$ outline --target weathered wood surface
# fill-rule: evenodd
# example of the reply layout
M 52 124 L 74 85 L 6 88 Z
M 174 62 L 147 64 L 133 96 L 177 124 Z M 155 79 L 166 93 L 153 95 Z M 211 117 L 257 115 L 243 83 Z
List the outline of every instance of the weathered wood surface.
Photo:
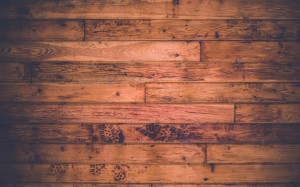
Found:
M 214 41 L 210 42 L 201 42 L 201 61 L 205 62 L 206 61 L 217 61 L 215 62 L 222 61 L 220 62 L 226 61 L 237 62 L 235 63 L 244 62 L 292 62 L 290 61 L 298 62 L 300 58 L 300 42 L 226 42 L 219 42 Z
M 34 143 L 38 142 L 43 143 L 92 143 L 93 129 L 93 124 L 0 124 L 0 142 L 6 143 L 17 142 L 29 142 Z
M 204 163 L 205 157 L 205 145 L 186 144 L 180 145 L 181 144 L 163 145 L 157 144 L 143 145 L 139 144 L 137 145 L 104 145 L 96 144 L 98 145 L 86 144 L 0 144 L 0 150 L 2 150 L 2 154 L 0 156 L 0 162 L 5 163 L 76 163 L 95 164 L 99 163 L 112 164 L 156 164 L 160 163 L 167 164 L 178 164 L 187 163 L 200 164 Z
M 46 104 L 42 105 L 36 104 L 25 104 L 23 105 L 17 104 L 0 105 L 0 122 L 30 122 L 53 123 L 70 123 L 74 122 L 91 123 L 124 123 L 124 121 L 127 123 L 154 123 L 158 122 L 163 123 L 187 123 L 210 122 L 233 122 L 234 118 L 234 105 L 230 104 L 196 104 L 186 105 L 176 104 L 172 105 L 164 104 L 157 105 L 157 104 L 83 104 L 68 104 L 70 105 L 61 104 L 57 105 L 53 104 Z
M 79 82 L 124 83 L 159 82 L 175 82 L 190 81 L 213 82 L 298 82 L 300 81 L 300 63 L 296 62 L 234 62 L 169 62 L 106 62 L 19 62 L 6 62 L 2 61 L 0 64 L 0 82 Z
M 290 145 L 249 145 L 224 144 L 221 145 L 210 144 L 207 148 L 207 159 L 208 163 L 267 163 L 300 163 L 300 144 Z
M 117 41 L 108 41 L 104 42 L 0 42 L 0 56 L 1 60 L 5 60 L 12 61 L 10 60 L 27 61 L 200 61 L 200 46 L 199 42 L 167 42 L 169 41 L 161 42 L 156 41 L 154 42 L 149 42 Z
M 168 0 L 163 0 L 155 1 L 149 0 L 139 1 L 129 0 L 123 1 L 119 0 L 113 1 L 104 1 L 90 0 L 86 1 L 82 0 L 64 0 L 54 1 L 48 0 L 44 1 L 26 0 L 21 1 L 15 0 L 8 1 L 1 1 L 0 18 L 18 18 L 41 19 L 56 19 L 60 18 L 77 19 L 135 19 L 147 18 L 152 19 L 172 19 L 176 18 L 191 19 L 272 19 L 299 19 L 299 0 L 289 0 L 288 3 L 284 0 L 277 0 L 273 1 L 263 0 L 254 0 L 250 1 L 244 0 L 226 0 L 222 1 L 214 0 L 194 0 L 182 0 L 178 1 Z
M 273 122 L 280 123 L 296 123 L 300 122 L 300 105 L 298 104 L 237 104 L 236 107 L 236 112 L 235 121 L 238 122 L 248 123 L 255 122 L 260 123 L 258 122 L 267 123 L 275 123 Z
M 104 19 L 100 20 L 86 20 L 86 39 L 89 40 L 299 40 L 300 37 L 298 32 L 300 28 L 300 22 L 297 20 L 282 21 L 274 20 L 152 20 L 148 19 L 128 20 L 107 20 Z
M 44 40 L 47 41 L 61 40 L 68 41 L 84 40 L 84 21 L 58 20 L 37 21 L 19 20 L 0 20 L 0 41 L 19 41 L 23 40 L 40 41 Z
M 0 92 L 0 102 L 100 102 L 109 103 L 140 102 L 144 102 L 144 84 L 96 84 L 98 83 L 90 84 L 63 83 L 61 84 L 54 83 L 42 84 L 20 84 L 16 83 L 14 84 L 0 84 L 1 89 Z
M 264 102 L 296 102 L 300 100 L 300 84 L 296 83 L 150 83 L 146 85 L 146 102 L 151 103 L 183 103 L 206 102 L 235 103 Z
M 249 182 L 255 183 L 256 182 L 272 183 L 285 182 L 300 182 L 299 174 L 300 168 L 297 164 L 290 165 L 286 164 L 274 165 L 261 165 L 257 164 L 249 165 L 216 165 L 212 166 L 196 165 L 118 165 L 95 164 L 85 165 L 81 164 L 77 165 L 64 163 L 66 164 L 1 164 L 0 171 L 0 182 L 7 182 L 84 182 L 113 183 L 157 183 L 161 182 L 170 183 L 218 183 Z

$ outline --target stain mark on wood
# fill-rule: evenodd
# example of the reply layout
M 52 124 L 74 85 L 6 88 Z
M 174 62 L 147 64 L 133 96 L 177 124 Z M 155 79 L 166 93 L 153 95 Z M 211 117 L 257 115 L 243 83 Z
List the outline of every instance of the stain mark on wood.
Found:
M 98 175 L 102 174 L 105 170 L 106 169 L 106 165 L 104 164 L 91 164 L 90 167 L 90 173 L 94 175 Z
M 100 125 L 99 126 L 99 132 L 101 141 L 107 143 L 123 143 L 124 141 L 124 135 L 121 129 L 117 127 L 110 124 L 102 124 Z

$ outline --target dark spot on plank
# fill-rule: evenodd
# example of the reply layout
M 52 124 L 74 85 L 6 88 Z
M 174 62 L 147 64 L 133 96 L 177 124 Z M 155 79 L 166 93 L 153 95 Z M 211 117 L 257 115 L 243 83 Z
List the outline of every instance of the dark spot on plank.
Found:
M 206 181 L 210 180 L 207 178 L 202 179 L 205 181 Z
M 90 167 L 90 173 L 94 175 L 99 175 L 103 173 L 106 168 L 105 164 L 91 164 Z
M 64 146 L 61 146 L 60 148 L 61 152 L 64 152 L 65 150 Z
M 112 125 L 101 124 L 100 126 L 99 124 L 99 133 L 101 142 L 106 143 L 123 143 L 124 141 L 124 135 L 121 129 Z
M 220 36 L 218 32 L 215 32 L 215 38 L 219 38 Z
M 126 170 L 127 167 L 124 167 L 119 165 L 115 165 L 113 172 L 114 174 L 114 181 L 117 182 L 122 182 L 126 180 L 127 171 Z
M 120 92 L 117 91 L 116 94 L 116 96 L 120 96 L 121 95 Z
M 56 176 L 57 178 L 57 180 L 61 180 L 67 171 L 68 167 L 68 164 L 50 164 L 48 168 L 48 170 L 47 174 L 52 176 Z

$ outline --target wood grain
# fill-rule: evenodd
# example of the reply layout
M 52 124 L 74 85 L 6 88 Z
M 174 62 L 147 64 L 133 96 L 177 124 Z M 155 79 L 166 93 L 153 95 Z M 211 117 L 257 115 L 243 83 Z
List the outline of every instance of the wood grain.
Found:
M 153 20 L 147 19 L 129 20 L 131 19 L 123 20 L 107 20 L 104 19 L 100 20 L 86 20 L 86 39 L 89 40 L 299 40 L 300 38 L 298 31 L 300 28 L 300 22 L 297 20 L 282 21 L 274 20 Z
M 1 163 L 76 163 L 95 164 L 99 163 L 112 164 L 155 164 L 159 163 L 170 164 L 176 164 L 189 163 L 200 164 L 204 163 L 205 155 L 205 146 L 197 145 L 180 145 L 176 144 L 168 145 L 156 145 L 152 144 L 148 145 L 107 145 L 67 144 L 0 144 L 0 150 L 4 152 L 0 156 Z
M 150 83 L 146 85 L 146 102 L 151 103 L 185 103 L 208 102 L 234 103 L 253 102 L 296 102 L 300 100 L 300 84 L 296 83 Z
M 250 1 L 244 0 L 240 1 L 236 0 L 226 0 L 222 1 L 214 0 L 195 1 L 187 0 L 182 0 L 173 2 L 172 0 L 163 0 L 155 1 L 149 0 L 139 1 L 129 0 L 123 1 L 119 0 L 115 1 L 101 1 L 91 0 L 87 1 L 81 0 L 61 0 L 55 1 L 47 0 L 42 2 L 31 0 L 24 0 L 21 2 L 17 0 L 2 1 L 0 18 L 18 18 L 41 19 L 57 19 L 61 18 L 76 19 L 111 19 L 115 18 L 120 19 L 139 19 L 143 18 L 152 19 L 172 19 L 176 18 L 187 19 L 256 19 L 295 19 L 299 18 L 299 4 L 297 0 L 290 0 L 288 3 L 284 0 L 276 0 L 271 2 L 267 0 L 258 0 Z
M 289 62 L 293 61 L 298 62 L 300 58 L 299 47 L 299 42 L 202 42 L 202 56 L 201 61 L 219 61 L 244 62 Z
M 199 42 L 132 42 L 125 41 L 121 42 L 104 42 L 0 42 L 0 57 L 2 60 L 39 61 L 200 61 L 200 46 Z
M 245 62 L 185 62 L 135 62 L 80 62 L 2 62 L 0 64 L 0 82 L 76 82 L 123 83 L 163 82 L 203 81 L 201 82 L 287 82 L 300 82 L 300 64 L 297 62 Z
M 49 20 L 38 21 L 18 20 L 0 20 L 0 41 L 18 41 L 22 40 L 41 41 L 54 41 L 58 40 L 71 41 L 71 40 L 76 41 L 84 40 L 84 27 L 83 21 Z
M 271 143 L 300 143 L 300 128 L 299 124 L 163 124 L 154 123 L 150 124 L 93 124 L 93 142 L 105 144 L 110 143 L 258 143 L 262 144 Z
M 90 84 L 81 84 L 67 83 L 59 84 L 55 83 L 41 84 L 22 84 L 17 83 L 13 84 L 0 84 L 1 89 L 0 92 L 0 102 L 100 102 L 113 103 L 120 102 L 118 103 L 127 102 L 144 102 L 144 85 L 140 84 L 96 84 L 98 83 Z
M 247 122 L 245 123 L 257 122 L 270 123 L 274 122 L 281 123 L 296 123 L 300 122 L 300 105 L 298 104 L 243 104 L 237 104 L 236 107 L 236 122 Z
M 261 165 L 257 164 L 249 165 L 215 165 L 213 170 L 211 166 L 195 165 L 104 165 L 100 164 L 96 165 L 79 165 L 69 164 L 64 164 L 1 164 L 0 171 L 0 181 L 3 182 L 77 182 L 120 183 L 159 183 L 163 182 L 168 183 L 221 183 L 244 182 L 261 182 L 265 183 L 292 182 L 299 182 L 299 165 L 295 164 L 296 165 Z
M 208 145 L 207 150 L 207 159 L 208 163 L 300 163 L 300 144 L 292 145 L 243 145 L 227 144 L 222 145 Z
M 50 104 L 39 105 L 29 104 L 25 105 L 12 104 L 8 105 L 0 105 L 0 122 L 32 122 L 53 123 L 57 122 L 66 123 L 78 122 L 89 123 L 122 123 L 125 121 L 128 123 L 154 123 L 158 122 L 165 123 L 187 123 L 210 122 L 233 122 L 234 114 L 234 109 L 233 105 L 225 104 L 198 104 L 184 105 L 176 104 L 178 105 L 156 104 L 105 104 L 71 104 L 67 105 L 63 104 L 58 105 Z
M 23 142 L 38 143 L 36 142 L 45 143 L 92 143 L 93 129 L 93 124 L 0 124 L 0 142 L 4 143 L 19 142 Z

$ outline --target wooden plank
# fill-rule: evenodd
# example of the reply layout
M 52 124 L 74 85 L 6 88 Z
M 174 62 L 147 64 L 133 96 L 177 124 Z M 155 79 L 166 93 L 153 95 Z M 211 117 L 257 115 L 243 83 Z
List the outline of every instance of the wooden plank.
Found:
M 87 1 L 81 0 L 62 0 L 54 1 L 48 0 L 44 1 L 26 0 L 21 1 L 15 0 L 11 0 L 9 1 L 1 1 L 0 18 L 19 18 L 42 19 L 57 19 L 61 18 L 76 19 L 111 19 L 115 18 L 124 19 L 142 19 L 140 18 L 153 19 L 179 18 L 188 19 L 273 19 L 298 19 L 300 15 L 299 12 L 299 2 L 296 0 L 290 0 L 287 4 L 285 0 L 275 0 L 271 2 L 267 0 L 255 0 L 251 1 L 243 0 L 223 0 L 225 1 L 211 0 L 196 1 L 186 0 L 175 1 L 169 0 L 161 0 L 157 1 L 149 0 L 138 1 L 130 0 L 123 1 L 119 0 L 113 1 L 103 1 L 91 0 Z
M 170 82 L 191 81 L 214 82 L 295 82 L 300 82 L 300 63 L 296 62 L 281 63 L 275 62 L 205 62 L 201 63 L 197 62 L 171 62 L 166 62 L 79 62 L 0 62 L 0 82 L 78 82 L 117 83 L 129 82 L 131 83 L 152 82 Z
M 169 164 L 178 164 L 187 163 L 200 164 L 204 163 L 205 155 L 205 145 L 181 145 L 175 144 L 153 145 L 155 144 L 147 145 L 104 145 L 96 144 L 98 145 L 76 144 L 5 144 L 0 144 L 0 150 L 4 153 L 0 155 L 0 162 L 5 163 L 78 163 L 95 164 L 99 163 L 112 164 L 156 164 L 160 163 Z
M 201 47 L 202 49 L 202 56 L 201 61 L 221 61 L 244 62 L 289 62 L 291 61 L 298 62 L 300 58 L 300 44 L 297 42 L 203 42 Z
M 145 19 L 131 20 L 107 20 L 104 19 L 100 20 L 86 20 L 86 39 L 89 40 L 299 40 L 300 38 L 298 31 L 300 28 L 300 22 L 296 20 L 283 21 L 273 20 L 149 20 Z
M 43 143 L 92 143 L 93 128 L 91 124 L 1 124 L 0 129 L 0 142 L 4 143 L 17 142 L 22 142 Z
M 84 40 L 84 34 L 83 21 L 75 21 L 67 20 L 69 21 L 61 20 L 45 20 L 41 21 L 15 20 L 1 20 L 0 23 L 1 30 L 0 31 L 0 41 L 12 41 L 29 40 L 34 41 L 32 40 L 40 41 L 67 40 Z
M 150 83 L 146 85 L 146 103 L 185 103 L 208 102 L 241 103 L 246 102 L 296 102 L 300 100 L 300 84 L 296 83 Z
M 40 84 L 29 84 L 15 83 L 13 84 L 0 84 L 1 89 L 0 92 L 0 102 L 103 102 L 112 103 L 119 102 L 117 103 L 128 102 L 144 102 L 144 84 L 96 84 L 98 83 L 88 84 L 66 83 L 60 84 L 56 83 Z
M 269 123 L 275 122 L 278 123 L 296 123 L 300 122 L 300 105 L 298 104 L 237 104 L 236 107 L 236 122 L 240 122 L 247 123 L 255 122 L 260 123 L 258 122 Z
M 227 183 L 250 182 L 254 183 L 259 182 L 269 183 L 286 182 L 299 182 L 300 168 L 298 164 L 290 165 L 260 165 L 256 164 L 252 165 L 216 165 L 213 167 L 201 165 L 107 165 L 103 164 L 79 165 L 69 164 L 15 164 L 11 165 L 7 164 L 1 164 L 0 171 L 0 181 L 3 182 L 82 182 L 115 183 L 176 183 Z
M 40 104 L 6 105 L 2 104 L 0 107 L 0 122 L 32 122 L 53 123 L 57 122 L 66 123 L 78 122 L 91 123 L 150 123 L 154 123 L 158 122 L 165 123 L 187 123 L 210 122 L 233 122 L 234 114 L 234 107 L 230 104 L 196 104 L 186 105 L 174 104 L 170 105 L 164 104 L 88 104 L 71 104 L 67 105 L 63 104 L 58 105 L 50 104 L 38 105 Z
M 207 150 L 207 159 L 208 163 L 300 163 L 300 144 L 292 145 L 244 145 L 228 144 L 223 145 L 208 145 Z
M 5 61 L 5 60 L 36 61 L 200 61 L 200 46 L 199 42 L 157 42 L 141 42 L 125 41 L 121 42 L 106 41 L 102 42 L 0 42 L 0 58 Z
M 152 124 L 94 124 L 93 142 L 106 144 L 109 143 L 258 143 L 262 144 L 271 143 L 300 143 L 300 128 L 299 124 L 187 124 L 164 124 L 154 123 Z

